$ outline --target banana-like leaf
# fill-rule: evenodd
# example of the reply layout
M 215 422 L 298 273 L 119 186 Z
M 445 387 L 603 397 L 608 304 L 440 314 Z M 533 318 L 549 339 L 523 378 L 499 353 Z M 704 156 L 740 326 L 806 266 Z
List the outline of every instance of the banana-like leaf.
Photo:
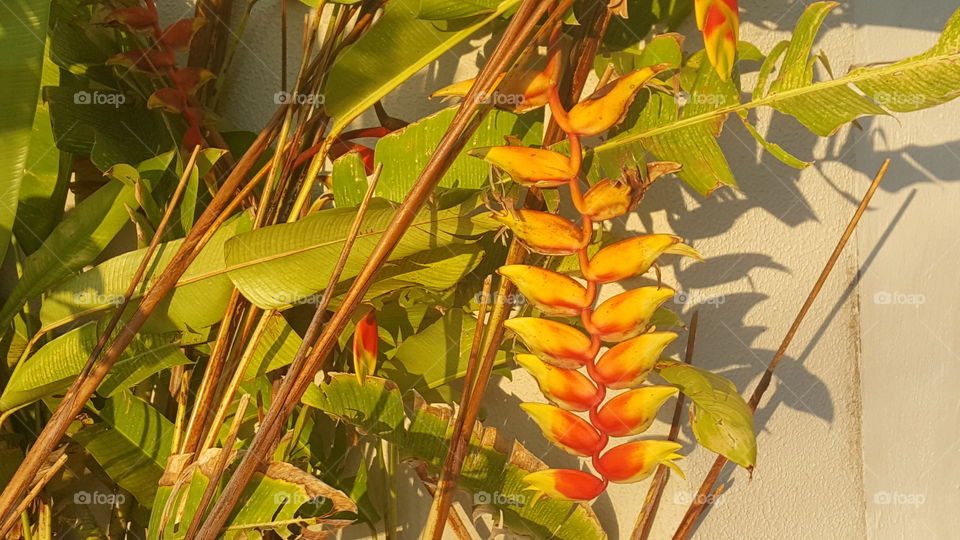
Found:
M 10 239 L 15 219 L 21 182 L 26 168 L 32 165 L 27 161 L 31 140 L 31 134 L 39 94 L 50 0 L 21 0 L 6 4 L 0 14 L 0 45 L 4 53 L 0 57 L 0 75 L 2 82 L 3 99 L 0 103 L 0 116 L 3 120 L 2 127 L 3 144 L 0 148 L 0 263 L 4 259 Z
M 91 322 L 58 337 L 40 348 L 34 355 L 18 364 L 0 395 L 0 411 L 6 411 L 52 395 L 67 388 L 85 364 L 98 339 L 99 333 L 96 323 Z M 99 388 L 101 395 L 113 395 L 119 390 L 130 387 L 163 369 L 176 365 L 188 364 L 190 360 L 179 350 L 181 346 L 204 341 L 205 336 L 174 333 L 159 335 L 139 334 L 122 355 Z
M 95 411 L 97 419 L 93 424 L 71 433 L 71 437 L 87 450 L 115 482 L 128 491 L 144 506 L 150 507 L 153 503 L 164 467 L 171 448 L 173 425 L 149 403 L 127 392 L 123 392 L 114 397 L 107 399 L 104 405 Z
M 517 531 L 538 538 L 585 540 L 607 538 L 589 506 L 545 498 L 531 505 L 533 497 L 525 489 L 523 478 L 529 472 L 545 468 L 544 464 L 517 442 L 505 440 L 496 430 L 480 426 L 475 432 L 469 451 L 464 461 L 459 486 L 479 494 L 497 494 L 489 502 L 504 514 L 506 523 Z M 370 376 L 362 386 L 352 374 L 330 374 L 330 381 L 310 388 L 303 398 L 303 402 L 396 445 L 403 458 L 425 462 L 431 474 L 437 474 L 447 452 L 451 418 L 450 410 L 425 404 L 415 393 L 411 416 L 406 415 L 402 394 L 391 381 Z
M 331 70 L 325 89 L 325 108 L 334 120 L 333 132 L 338 132 L 384 96 L 446 51 L 518 4 L 520 0 L 502 0 L 493 11 L 447 31 L 439 29 L 434 22 L 417 18 L 422 0 L 392 0 L 386 4 L 382 17 L 359 39 L 338 56 Z
M 134 209 L 138 207 L 133 188 L 115 180 L 103 186 L 76 206 L 57 226 L 39 249 L 27 258 L 23 266 L 23 273 L 0 312 L 0 327 L 5 327 L 26 301 L 60 282 L 92 262 L 115 236 L 128 219 L 127 207 Z
M 402 201 L 427 163 L 456 114 L 456 108 L 448 108 L 379 139 L 375 151 L 375 161 L 384 165 L 377 186 L 376 195 L 394 201 Z M 506 136 L 516 137 L 526 146 L 540 145 L 542 128 L 542 110 L 520 115 L 495 109 L 482 120 L 477 130 L 465 146 L 465 150 L 477 147 L 502 145 Z M 462 152 L 454 161 L 440 182 L 439 187 L 477 189 L 488 185 L 489 165 L 485 162 Z M 356 182 L 356 163 L 344 162 L 342 166 L 349 164 L 353 167 L 353 175 L 342 173 L 339 178 L 335 167 L 333 175 L 335 200 L 340 207 L 358 205 L 366 190 L 366 183 Z M 338 188 L 338 180 L 345 185 Z
M 596 177 L 620 164 L 628 163 L 648 150 L 659 159 L 678 161 L 684 164 L 683 179 L 704 196 L 722 185 L 734 185 L 733 175 L 714 137 L 730 113 L 739 114 L 760 107 L 769 107 L 792 116 L 817 135 L 826 136 L 833 134 L 840 126 L 861 116 L 913 111 L 944 103 L 960 96 L 960 10 L 952 16 L 935 46 L 927 52 L 887 66 L 857 69 L 842 77 L 818 82 L 813 82 L 814 60 L 810 54 L 814 38 L 827 13 L 836 6 L 836 2 L 815 2 L 802 15 L 790 43 L 776 47 L 771 56 L 782 56 L 780 75 L 771 83 L 768 92 L 762 87 L 773 68 L 773 62 L 765 63 L 761 70 L 761 84 L 750 101 L 741 103 L 739 93 L 730 94 L 707 79 L 697 81 L 688 91 L 696 108 L 684 107 L 681 112 L 671 96 L 653 92 L 647 100 L 638 100 L 629 122 L 607 141 L 592 149 L 588 159 L 591 177 Z M 803 162 L 796 160 L 792 164 L 799 167 Z
M 660 376 L 675 386 L 694 403 L 691 406 L 692 429 L 698 441 L 705 447 L 748 469 L 752 469 L 756 463 L 757 447 L 752 412 L 737 390 L 735 385 L 725 377 L 685 364 L 670 362 L 658 366 Z
M 356 214 L 356 208 L 340 208 L 318 212 L 293 223 L 276 225 L 241 234 L 228 241 L 225 246 L 226 260 L 230 278 L 247 299 L 262 308 L 275 309 L 312 301 L 327 284 Z M 392 262 L 427 251 L 447 254 L 447 249 L 467 243 L 467 238 L 489 230 L 490 220 L 468 216 L 477 207 L 474 198 L 450 208 L 427 207 L 419 213 L 390 256 Z M 341 284 L 357 275 L 394 216 L 395 210 L 386 200 L 378 199 L 372 202 L 365 215 L 361 228 L 341 277 Z M 431 287 L 431 283 L 421 282 L 422 286 Z
M 417 15 L 418 19 L 433 20 L 446 20 L 459 19 L 487 13 L 494 11 L 498 3 L 496 0 L 422 0 Z
M 144 330 L 153 333 L 204 328 L 214 324 L 222 318 L 232 287 L 230 280 L 224 275 L 225 269 L 223 250 L 224 243 L 238 233 L 249 230 L 252 222 L 250 214 L 244 213 L 221 226 L 183 275 L 174 291 L 155 309 Z M 145 248 L 123 254 L 108 260 L 63 283 L 46 294 L 40 310 L 40 319 L 45 329 L 53 328 L 83 317 L 105 312 L 114 307 L 122 297 L 145 255 Z M 182 239 L 161 244 L 149 265 L 143 280 L 134 295 L 133 304 L 156 281 L 179 247 Z
M 356 505 L 346 494 L 325 484 L 314 476 L 288 463 L 272 462 L 263 473 L 256 473 L 246 487 L 239 503 L 226 522 L 223 538 L 260 538 L 265 531 L 275 531 L 283 538 L 322 538 L 351 523 L 350 514 L 357 514 Z M 187 465 L 190 455 L 172 455 L 164 472 L 151 514 L 148 535 L 149 540 L 170 540 L 184 538 L 190 523 L 194 517 L 203 493 L 209 483 L 223 449 L 213 448 L 203 452 L 194 464 Z M 228 474 L 221 481 L 229 479 Z

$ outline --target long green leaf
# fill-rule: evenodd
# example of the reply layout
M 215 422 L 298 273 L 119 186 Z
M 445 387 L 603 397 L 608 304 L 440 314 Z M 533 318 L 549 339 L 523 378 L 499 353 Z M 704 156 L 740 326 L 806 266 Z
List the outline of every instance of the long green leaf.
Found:
M 529 472 L 545 468 L 544 464 L 518 443 L 505 440 L 493 428 L 482 428 L 475 433 L 463 464 L 460 486 L 476 493 L 496 494 L 496 499 L 489 501 L 504 514 L 507 523 L 516 530 L 536 538 L 587 540 L 607 538 L 590 508 L 584 505 L 544 498 L 533 505 L 531 495 L 524 491 L 523 477 Z M 398 447 L 402 457 L 425 462 L 434 475 L 438 472 L 447 452 L 451 418 L 448 410 L 427 405 L 416 395 L 411 416 L 406 414 L 402 394 L 392 382 L 380 378 L 368 377 L 362 387 L 353 374 L 331 374 L 331 380 L 318 386 L 311 386 L 303 399 L 304 403 L 358 426 L 364 431 L 389 441 Z
M 18 204 L 18 196 L 25 169 L 31 165 L 27 162 L 39 92 L 49 13 L 50 0 L 18 0 L 6 3 L 0 11 L 0 49 L 3 53 L 0 57 L 0 92 L 4 96 L 0 103 L 0 134 L 4 143 L 0 147 L 0 263 L 4 259 L 10 240 Z
M 326 110 L 334 119 L 333 131 L 338 132 L 392 90 L 449 49 L 518 4 L 520 0 L 504 0 L 491 12 L 464 26 L 448 31 L 440 30 L 433 22 L 416 18 L 422 0 L 392 0 L 387 3 L 382 16 L 358 41 L 343 51 L 337 58 L 331 70 L 324 97 Z

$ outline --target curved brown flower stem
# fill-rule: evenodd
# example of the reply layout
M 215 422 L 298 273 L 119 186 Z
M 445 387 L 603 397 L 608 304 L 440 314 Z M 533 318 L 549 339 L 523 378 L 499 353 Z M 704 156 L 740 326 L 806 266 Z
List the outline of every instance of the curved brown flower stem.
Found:
M 811 290 L 749 400 L 748 404 L 751 410 L 755 412 L 772 379 L 772 374 L 782 358 L 810 308 L 820 292 L 841 254 L 847 242 L 852 235 L 889 167 L 890 160 L 886 159 L 872 182 L 826 263 L 820 275 Z M 711 498 L 711 491 L 728 460 L 722 456 L 718 456 L 701 485 L 696 496 L 687 511 L 673 536 L 673 540 L 683 540 L 689 537 L 699 517 L 704 511 Z
M 631 540 L 646 540 L 649 536 L 654 520 L 658 510 L 660 501 L 670 473 L 670 468 L 662 464 L 657 469 L 649 488 L 635 526 L 631 536 Z M 692 316 L 688 332 L 688 337 L 684 360 L 686 364 L 692 364 L 699 315 L 699 311 L 695 311 Z M 682 392 L 677 398 L 669 434 L 667 440 L 674 441 L 678 438 L 685 400 Z
M 5 521 L 27 490 L 32 479 L 62 438 L 73 419 L 81 412 L 87 401 L 157 306 L 176 285 L 181 276 L 203 247 L 206 233 L 212 234 L 214 223 L 274 137 L 286 106 L 282 106 L 233 169 L 187 235 L 161 275 L 140 301 L 139 305 L 99 360 L 93 355 L 88 363 L 94 365 L 77 377 L 40 433 L 17 470 L 0 495 L 0 511 Z
M 481 105 L 478 95 L 491 90 L 497 77 L 526 45 L 537 23 L 554 2 L 525 0 L 512 19 L 499 43 L 468 94 L 430 160 L 395 215 L 324 330 L 308 353 L 312 340 L 306 340 L 279 387 L 248 449 L 195 538 L 202 540 L 217 537 L 254 473 L 265 466 L 282 433 L 283 426 L 331 352 L 352 314 L 370 287 L 376 274 L 385 262 L 452 162 L 478 127 L 480 118 L 490 110 L 490 104 Z

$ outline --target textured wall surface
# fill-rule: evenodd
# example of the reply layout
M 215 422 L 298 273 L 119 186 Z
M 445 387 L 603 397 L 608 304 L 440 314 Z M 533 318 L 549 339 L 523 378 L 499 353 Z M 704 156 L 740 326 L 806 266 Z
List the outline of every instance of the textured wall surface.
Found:
M 648 195 L 638 214 L 615 226 L 635 231 L 675 232 L 691 241 L 709 260 L 666 268 L 665 283 L 683 289 L 689 302 L 672 306 L 688 318 L 695 309 L 702 313 L 695 364 L 725 373 L 747 394 L 771 358 L 883 157 L 894 158 L 890 175 L 784 359 L 758 415 L 760 458 L 752 479 L 741 469 L 723 475 L 726 490 L 697 531 L 700 538 L 956 538 L 960 477 L 956 467 L 958 411 L 956 393 L 960 364 L 954 305 L 960 300 L 955 271 L 960 241 L 954 227 L 960 195 L 960 103 L 930 111 L 891 119 L 861 121 L 863 129 L 847 127 L 830 140 L 816 138 L 789 118 L 760 113 L 758 122 L 769 138 L 815 164 L 800 173 L 759 152 L 746 130 L 731 121 L 721 140 L 742 190 L 723 190 L 705 201 L 673 179 L 661 180 Z M 928 48 L 957 3 L 952 0 L 848 0 L 829 16 L 817 44 L 838 74 L 855 65 L 901 58 Z M 280 88 L 279 17 L 270 1 L 257 6 L 228 82 L 224 122 L 238 128 L 257 130 L 274 111 L 274 92 Z M 503 381 L 489 390 L 487 420 L 555 466 L 576 466 L 575 461 L 545 442 L 532 422 L 516 406 L 523 400 L 542 400 L 526 374 L 517 369 L 513 381 Z M 476 41 L 464 44 L 419 73 L 384 101 L 395 116 L 412 119 L 442 107 L 425 99 L 436 88 L 476 72 Z M 766 51 L 788 34 L 808 1 L 742 0 L 743 37 Z M 714 457 L 694 446 L 690 431 L 682 433 L 688 480 L 671 477 L 653 538 L 669 537 Z M 648 483 L 613 487 L 593 505 L 612 538 L 628 538 Z M 408 528 L 403 538 L 415 538 L 426 512 L 426 496 L 409 475 L 405 478 L 401 514 Z M 302 6 L 290 1 L 290 42 L 298 45 Z M 290 57 L 290 81 L 299 58 Z M 663 422 L 652 430 L 667 431 Z

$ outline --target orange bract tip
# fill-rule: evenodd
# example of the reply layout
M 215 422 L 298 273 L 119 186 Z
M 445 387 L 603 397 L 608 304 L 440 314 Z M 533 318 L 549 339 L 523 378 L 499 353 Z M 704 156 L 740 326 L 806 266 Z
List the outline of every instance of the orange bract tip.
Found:
M 573 107 L 568 114 L 569 127 L 573 133 L 583 136 L 593 136 L 606 131 L 623 120 L 631 104 L 640 90 L 646 82 L 656 74 L 668 68 L 669 64 L 664 63 L 645 67 L 621 77 L 609 83 Z
M 623 437 L 637 435 L 647 430 L 652 424 L 656 417 L 658 411 L 665 401 L 677 393 L 678 389 L 672 386 L 665 386 L 655 385 L 635 389 L 616 396 L 603 405 L 595 416 L 594 425 L 601 431 L 612 437 Z
M 519 146 L 497 146 L 493 147 L 479 147 L 468 150 L 468 154 L 483 159 L 501 169 L 509 175 L 513 181 L 525 186 L 548 187 L 555 187 L 566 183 L 579 172 L 571 167 L 570 159 L 566 156 L 549 150 Z
M 575 370 L 558 368 L 545 363 L 535 355 L 529 354 L 517 354 L 514 359 L 535 378 L 542 393 L 552 402 L 563 409 L 581 412 L 589 410 L 598 400 L 597 388 L 587 377 Z
M 654 313 L 661 305 L 675 294 L 674 290 L 667 287 L 648 286 L 635 289 L 613 296 L 599 305 L 593 313 L 591 320 L 596 331 L 604 341 L 615 342 L 622 341 L 633 337 L 645 331 Z
M 650 234 L 638 236 L 609 245 L 598 251 L 590 261 L 587 270 L 590 278 L 601 283 L 608 283 L 629 278 L 646 272 L 656 260 L 660 256 L 664 254 L 677 254 L 702 260 L 700 254 L 691 247 L 681 243 L 680 237 L 667 234 Z
M 590 240 L 582 238 L 582 230 L 569 221 L 556 215 L 545 212 L 521 209 L 513 212 L 492 213 L 491 218 L 510 228 L 517 237 L 532 251 L 546 255 L 569 255 L 574 253 L 586 244 Z
M 644 440 L 631 442 L 614 447 L 603 455 L 599 461 L 599 467 L 602 473 L 609 481 L 617 483 L 630 483 L 640 481 L 651 475 L 659 464 L 664 464 L 679 473 L 682 477 L 683 473 L 672 460 L 682 458 L 676 451 L 680 449 L 682 445 L 673 441 L 663 440 Z
M 573 455 L 584 457 L 591 456 L 602 448 L 603 442 L 599 433 L 590 423 L 573 413 L 555 406 L 541 403 L 522 403 L 521 406 L 539 426 L 547 439 L 560 448 Z
M 698 25 L 702 31 L 707 55 L 709 60 L 722 80 L 727 81 L 730 77 L 735 59 L 737 44 L 739 37 L 739 17 L 737 0 L 713 0 L 709 1 L 697 1 L 697 13 Z
M 643 382 L 649 373 L 655 366 L 665 347 L 679 336 L 673 332 L 662 332 L 658 331 L 640 335 L 613 347 L 604 353 L 596 363 L 596 381 L 613 389 L 631 388 Z
M 507 265 L 498 268 L 497 272 L 511 281 L 525 298 L 547 315 L 568 317 L 573 316 L 578 316 L 584 307 L 588 306 L 588 301 L 586 289 L 574 279 L 556 272 L 530 265 Z
M 504 324 L 507 328 L 515 332 L 531 352 L 548 364 L 558 367 L 567 369 L 580 367 L 591 359 L 591 340 L 581 332 L 571 326 L 551 320 L 529 317 L 521 317 L 507 320 Z
M 370 310 L 367 314 L 363 316 L 357 324 L 353 340 L 353 357 L 355 374 L 362 385 L 366 376 L 372 376 L 376 368 L 378 349 L 378 328 L 374 310 Z
M 603 481 L 590 473 L 572 469 L 547 469 L 527 474 L 523 481 L 529 485 L 525 490 L 535 491 L 534 502 L 541 496 L 545 495 L 558 500 L 579 501 L 591 500 L 601 494 L 606 487 Z

